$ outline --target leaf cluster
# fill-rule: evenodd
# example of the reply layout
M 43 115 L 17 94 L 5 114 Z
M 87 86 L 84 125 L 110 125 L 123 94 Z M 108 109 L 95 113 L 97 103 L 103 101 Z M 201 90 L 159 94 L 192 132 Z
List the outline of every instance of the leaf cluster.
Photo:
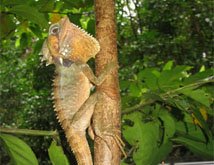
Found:
M 212 53 L 212 41 L 213 37 L 212 28 L 213 18 L 211 1 L 192 1 L 166 0 L 162 1 L 154 0 L 125 0 L 116 2 L 116 8 L 120 70 L 119 74 L 122 100 L 123 125 L 123 135 L 127 145 L 128 159 L 124 160 L 122 164 L 156 164 L 166 159 L 169 153 L 184 146 L 188 150 L 207 159 L 212 158 L 213 143 L 213 70 L 211 70 L 213 58 Z M 66 0 L 30 0 L 26 1 L 18 0 L 2 0 L 0 8 L 0 99 L 0 125 L 6 127 L 24 128 L 46 130 L 58 129 L 61 135 L 63 136 L 57 123 L 53 112 L 51 94 L 51 80 L 54 73 L 54 68 L 40 64 L 39 55 L 44 39 L 47 35 L 48 24 L 57 22 L 63 15 L 68 15 L 71 21 L 87 30 L 91 34 L 95 35 L 95 23 L 92 0 L 78 0 L 74 1 Z M 13 161 L 25 161 L 29 164 L 54 164 L 67 163 L 60 147 L 54 141 L 50 146 L 51 138 L 40 138 L 21 137 L 33 148 L 34 154 L 24 142 L 12 136 L 1 134 L 1 144 L 5 146 Z M 4 165 L 9 161 L 4 154 L 0 156 L 0 160 Z M 19 157 L 24 150 L 28 151 L 23 157 Z M 59 159 L 55 160 L 55 155 L 59 155 Z M 64 146 L 64 151 L 71 154 Z M 62 146 L 66 145 L 62 139 Z
M 195 74 L 192 74 L 188 71 L 192 68 L 188 66 L 178 66 L 173 67 L 173 62 L 169 61 L 160 71 L 158 68 L 146 68 L 138 72 L 129 79 L 130 80 L 121 81 L 123 109 L 122 107 L 123 119 L 123 136 L 130 145 L 128 151 L 130 154 L 130 159 L 123 161 L 129 163 L 133 161 L 137 164 L 157 164 L 165 160 L 169 153 L 178 146 L 184 146 L 197 155 L 200 155 L 208 159 L 212 159 L 213 155 L 213 134 L 212 130 L 213 110 L 213 101 L 214 99 L 212 91 L 214 90 L 212 85 L 214 81 L 213 70 L 210 69 L 204 70 Z

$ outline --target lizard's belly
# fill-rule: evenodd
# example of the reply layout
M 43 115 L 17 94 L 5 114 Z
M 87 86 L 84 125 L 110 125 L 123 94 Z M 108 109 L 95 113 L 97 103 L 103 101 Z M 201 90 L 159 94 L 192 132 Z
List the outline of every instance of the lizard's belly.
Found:
M 64 117 L 67 118 L 72 119 L 73 116 L 80 108 L 88 98 L 90 94 L 90 88 L 91 86 L 89 81 L 85 75 L 81 72 L 77 72 L 72 70 L 61 70 L 56 77 L 54 83 L 54 101 L 56 109 L 57 112 L 63 111 Z

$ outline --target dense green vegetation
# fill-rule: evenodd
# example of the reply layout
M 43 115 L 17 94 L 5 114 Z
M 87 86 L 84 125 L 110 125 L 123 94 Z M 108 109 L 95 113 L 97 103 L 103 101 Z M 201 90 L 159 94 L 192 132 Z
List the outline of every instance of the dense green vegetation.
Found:
M 118 55 L 120 66 L 120 82 L 122 102 L 122 127 L 123 139 L 126 143 L 125 149 L 128 154 L 128 158 L 123 160 L 123 164 L 154 165 L 162 161 L 184 161 L 189 157 L 188 161 L 195 160 L 213 160 L 213 91 L 213 60 L 212 47 L 213 37 L 212 33 L 213 21 L 213 8 L 212 1 L 197 0 L 193 1 L 167 0 L 162 1 L 154 0 L 118 0 L 116 4 L 118 35 Z M 52 106 L 51 91 L 52 78 L 54 74 L 54 67 L 41 64 L 39 55 L 44 38 L 47 36 L 48 22 L 57 22 L 60 16 L 68 15 L 71 21 L 85 29 L 93 35 L 95 24 L 92 0 L 78 0 L 74 2 L 67 0 L 29 0 L 25 3 L 21 0 L 2 0 L 0 8 L 0 118 L 0 128 L 13 128 L 51 131 L 49 134 L 38 131 L 34 132 L 35 136 L 23 135 L 15 135 L 0 134 L 0 150 L 0 164 L 7 164 L 11 161 L 29 164 L 49 164 L 53 163 L 60 164 L 68 164 L 67 160 L 63 154 L 61 145 L 71 165 L 75 161 L 67 145 L 62 131 L 56 120 Z M 54 130 L 58 130 L 59 136 L 51 132 Z M 25 155 L 21 159 L 18 153 Z M 57 161 L 55 155 L 61 155 Z M 46 135 L 38 137 L 39 133 Z M 29 134 L 28 130 L 24 131 Z

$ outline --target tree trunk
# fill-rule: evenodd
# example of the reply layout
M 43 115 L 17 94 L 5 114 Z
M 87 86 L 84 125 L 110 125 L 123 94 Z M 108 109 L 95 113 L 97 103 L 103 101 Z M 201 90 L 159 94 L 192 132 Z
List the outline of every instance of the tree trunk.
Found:
M 95 165 L 119 165 L 120 163 L 121 152 L 114 138 L 114 134 L 120 137 L 120 99 L 119 90 L 118 73 L 118 69 L 116 66 L 115 69 L 97 89 L 98 92 L 102 93 L 98 100 L 93 117 L 93 124 L 101 130 L 102 137 L 98 136 L 95 136 L 94 153 L 94 159 Z M 101 49 L 95 60 L 96 64 L 96 74 L 99 75 L 102 71 L 107 63 L 112 62 L 118 63 L 117 56 L 117 42 L 116 33 L 115 10 L 115 0 L 95 0 L 96 22 L 96 37 L 100 43 Z

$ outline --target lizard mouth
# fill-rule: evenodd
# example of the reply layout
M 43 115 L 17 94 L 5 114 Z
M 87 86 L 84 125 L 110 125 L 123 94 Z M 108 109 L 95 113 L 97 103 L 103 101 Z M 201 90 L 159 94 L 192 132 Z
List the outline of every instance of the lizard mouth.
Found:
M 58 57 L 54 57 L 54 59 L 55 63 L 56 63 L 65 67 L 70 67 L 73 63 L 74 62 L 68 59 L 65 59 L 61 57 L 57 58 Z

